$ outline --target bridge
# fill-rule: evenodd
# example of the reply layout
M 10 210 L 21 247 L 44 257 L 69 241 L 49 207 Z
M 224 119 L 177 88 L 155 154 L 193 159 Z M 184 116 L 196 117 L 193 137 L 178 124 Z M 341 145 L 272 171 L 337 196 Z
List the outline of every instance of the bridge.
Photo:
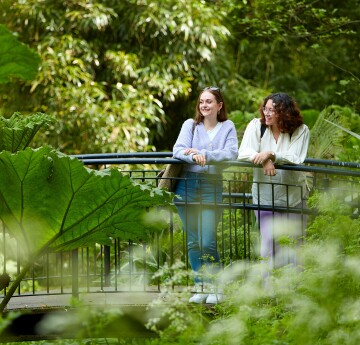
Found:
M 56 332 L 40 335 L 33 329 L 39 320 L 35 315 L 42 317 L 49 312 L 67 312 L 76 310 L 76 301 L 83 306 L 104 310 L 116 308 L 122 309 L 128 320 L 132 320 L 138 336 L 155 336 L 143 327 L 147 320 L 147 310 L 151 302 L 159 298 L 166 300 L 164 293 L 164 281 L 162 277 L 153 277 L 155 273 L 166 264 L 170 268 L 177 262 L 184 262 L 184 270 L 190 270 L 186 253 L 186 240 L 176 213 L 170 210 L 160 210 L 167 213 L 168 224 L 167 229 L 157 236 L 154 243 L 136 243 L 114 239 L 112 246 L 95 245 L 90 248 L 81 248 L 69 252 L 55 253 L 48 253 L 33 265 L 8 303 L 6 312 L 21 311 L 20 320 L 12 323 L 3 334 L 2 341 L 25 339 L 52 338 L 59 336 Z M 225 170 L 222 179 L 224 190 L 222 203 L 217 205 L 223 209 L 223 217 L 218 232 L 218 245 L 224 269 L 237 261 L 244 260 L 250 261 L 258 258 L 257 245 L 259 234 L 253 214 L 255 210 L 270 210 L 288 213 L 300 211 L 289 207 L 261 206 L 253 204 L 251 196 L 252 172 L 253 164 L 235 161 L 224 162 Z M 328 192 L 341 192 L 349 208 L 350 216 L 358 218 L 360 202 L 359 194 L 360 164 L 356 163 L 314 159 L 308 158 L 302 166 L 288 165 L 277 165 L 277 169 L 303 171 L 307 174 L 311 191 Z M 161 153 L 133 153 L 93 154 L 73 156 L 92 169 L 100 169 L 116 167 L 135 180 L 155 186 L 158 184 L 158 174 L 165 164 L 179 164 L 179 161 L 171 158 L 171 151 Z M 3 272 L 9 272 L 11 279 L 18 273 L 22 264 L 20 250 L 14 239 L 10 239 L 3 228 L 2 245 Z M 185 287 L 190 289 L 192 282 L 190 276 L 177 286 L 172 286 L 172 291 L 181 291 Z M 38 321 L 26 329 L 22 326 L 29 315 Z M 303 209 L 299 212 L 314 214 L 315 210 Z M 2 292 L 6 297 L 7 287 Z

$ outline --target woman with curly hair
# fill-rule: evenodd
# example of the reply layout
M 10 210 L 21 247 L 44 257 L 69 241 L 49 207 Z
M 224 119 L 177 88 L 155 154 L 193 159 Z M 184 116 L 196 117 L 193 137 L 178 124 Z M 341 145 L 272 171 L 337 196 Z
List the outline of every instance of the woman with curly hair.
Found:
M 296 102 L 288 95 L 284 93 L 274 93 L 265 98 L 259 110 L 261 117 L 253 119 L 248 125 L 244 134 L 238 153 L 238 160 L 247 161 L 259 166 L 254 168 L 252 191 L 253 204 L 257 207 L 255 214 L 260 230 L 261 237 L 260 256 L 270 262 L 271 267 L 281 266 L 288 263 L 296 263 L 296 258 L 290 247 L 285 250 L 284 246 L 279 245 L 279 240 L 287 237 L 287 243 L 298 243 L 303 238 L 306 225 L 306 216 L 303 211 L 306 206 L 307 185 L 304 172 L 293 170 L 276 169 L 276 164 L 302 164 L 306 158 L 309 141 L 309 129 L 304 123 Z

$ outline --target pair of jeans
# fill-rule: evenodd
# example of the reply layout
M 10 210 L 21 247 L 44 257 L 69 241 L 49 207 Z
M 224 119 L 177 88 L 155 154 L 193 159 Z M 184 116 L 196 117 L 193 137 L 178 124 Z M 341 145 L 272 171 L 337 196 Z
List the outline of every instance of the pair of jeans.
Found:
M 178 213 L 182 222 L 186 237 L 188 257 L 191 268 L 195 274 L 195 283 L 203 282 L 208 279 L 202 277 L 202 269 L 213 274 L 215 273 L 220 261 L 217 249 L 217 227 L 221 218 L 222 210 L 218 203 L 222 202 L 222 175 L 185 172 L 176 187 L 175 194 L 180 196 L 173 201 L 185 203 L 183 205 L 177 204 Z

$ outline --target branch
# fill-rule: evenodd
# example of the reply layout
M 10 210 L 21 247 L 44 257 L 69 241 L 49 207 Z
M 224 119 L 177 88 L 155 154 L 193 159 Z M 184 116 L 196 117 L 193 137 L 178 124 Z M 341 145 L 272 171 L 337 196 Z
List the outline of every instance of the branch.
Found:
M 351 135 L 360 140 L 360 135 L 345 128 L 326 119 L 324 119 L 324 120 L 337 127 Z
M 337 65 L 331 61 L 327 58 L 325 57 L 324 59 L 329 63 L 335 67 L 346 73 L 350 74 L 353 77 L 360 83 L 360 78 L 359 78 L 356 76 L 351 72 Z

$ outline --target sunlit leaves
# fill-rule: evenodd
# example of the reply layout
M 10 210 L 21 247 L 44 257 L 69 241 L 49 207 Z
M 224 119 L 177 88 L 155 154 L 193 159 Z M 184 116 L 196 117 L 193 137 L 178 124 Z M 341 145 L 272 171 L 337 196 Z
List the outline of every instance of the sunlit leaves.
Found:
M 140 64 L 139 57 L 135 54 L 127 54 L 123 51 L 112 51 L 110 50 L 105 53 L 105 60 L 111 68 L 115 75 L 114 77 L 119 79 L 126 80 L 126 78 L 138 78 L 138 71 L 136 71 L 140 68 Z
M 273 90 L 283 90 L 296 97 L 302 108 L 322 109 L 329 104 L 358 104 L 359 84 L 357 79 L 356 62 L 357 31 L 356 18 L 357 9 L 353 0 L 338 5 L 335 1 L 313 3 L 303 0 L 257 1 L 147 0 L 41 1 L 29 0 L 21 2 L 10 2 L 2 9 L 4 23 L 21 37 L 22 41 L 38 50 L 42 60 L 40 71 L 31 87 L 15 93 L 4 89 L 1 95 L 3 107 L 22 112 L 44 112 L 54 114 L 59 120 L 60 128 L 51 136 L 39 139 L 39 143 L 45 141 L 67 153 L 149 150 L 155 150 L 154 145 L 168 140 L 167 146 L 170 150 L 179 127 L 172 125 L 192 115 L 197 91 L 208 85 L 220 85 L 227 99 L 228 109 L 255 113 L 262 98 Z M 158 142 L 168 123 L 174 134 Z
M 0 117 L 0 151 L 6 150 L 13 153 L 26 148 L 30 143 L 41 127 L 43 128 L 55 122 L 54 118 L 48 115 L 42 113 L 38 113 L 31 115 L 27 116 L 23 116 L 19 113 L 15 113 L 8 119 Z
M 0 83 L 7 83 L 14 77 L 26 80 L 32 80 L 36 75 L 40 60 L 39 56 L 31 49 L 21 42 L 2 25 L 0 23 L 0 48 L 1 52 L 0 57 Z
M 161 133 L 166 122 L 165 106 L 190 95 L 197 72 L 204 69 L 204 63 L 213 60 L 220 43 L 229 35 L 229 31 L 222 23 L 223 13 L 205 2 L 179 1 L 172 0 L 160 1 L 92 1 L 38 2 L 30 1 L 17 4 L 6 10 L 19 20 L 19 24 L 9 20 L 8 25 L 22 31 L 25 41 L 35 45 L 42 59 L 42 63 L 39 75 L 33 82 L 30 91 L 34 100 L 34 109 L 53 114 L 59 119 L 59 126 L 53 135 L 46 136 L 47 142 L 67 153 L 155 150 L 152 144 L 154 137 Z M 39 142 L 45 140 L 39 136 Z
M 343 148 L 342 143 L 342 139 L 347 136 L 347 133 L 341 130 L 327 121 L 324 121 L 327 119 L 338 124 L 345 126 L 345 123 L 351 115 L 352 111 L 348 108 L 344 108 L 337 106 L 329 106 L 320 113 L 311 131 L 310 145 L 308 155 L 313 158 L 330 159 L 334 158 L 338 152 L 340 152 Z
M 102 31 L 106 29 L 109 25 L 111 21 L 117 17 L 116 12 L 110 7 L 106 7 L 103 3 L 76 2 L 70 9 L 65 16 L 71 23 L 74 23 L 74 28 L 78 28 L 85 32 L 92 30 L 98 31 Z

